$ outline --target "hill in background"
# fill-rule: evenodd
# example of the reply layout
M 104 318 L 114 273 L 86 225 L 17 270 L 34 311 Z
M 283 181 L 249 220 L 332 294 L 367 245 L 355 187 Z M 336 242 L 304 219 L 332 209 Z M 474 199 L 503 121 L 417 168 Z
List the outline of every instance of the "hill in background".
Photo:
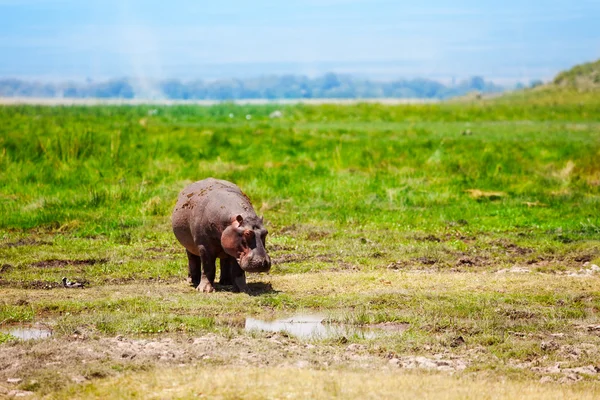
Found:
M 593 62 L 578 65 L 566 71 L 559 73 L 555 78 L 552 84 L 555 86 L 562 87 L 575 88 L 581 90 L 596 90 L 600 89 L 600 59 Z

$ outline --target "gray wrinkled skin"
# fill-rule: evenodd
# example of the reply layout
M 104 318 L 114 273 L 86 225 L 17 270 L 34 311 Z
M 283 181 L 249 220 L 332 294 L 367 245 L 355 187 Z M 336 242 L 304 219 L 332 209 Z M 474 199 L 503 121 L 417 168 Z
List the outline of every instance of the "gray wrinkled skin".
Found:
M 268 272 L 271 266 L 271 261 L 265 249 L 265 240 L 267 232 L 263 225 L 263 220 L 257 216 L 247 196 L 232 182 L 208 178 L 189 185 L 179 195 L 172 217 L 173 232 L 179 241 L 186 249 L 189 268 L 189 279 L 199 292 L 213 292 L 216 269 L 215 260 L 220 257 L 221 271 L 220 284 L 233 284 L 235 291 L 249 292 L 244 272 Z

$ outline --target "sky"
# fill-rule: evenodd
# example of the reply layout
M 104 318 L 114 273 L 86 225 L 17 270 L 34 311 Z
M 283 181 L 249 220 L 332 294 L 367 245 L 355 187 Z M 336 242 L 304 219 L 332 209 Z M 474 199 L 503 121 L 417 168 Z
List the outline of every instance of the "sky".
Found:
M 600 58 L 600 0 L 507 0 L 503 1 L 445 0 L 421 1 L 363 0 L 304 0 L 254 1 L 228 0 L 213 1 L 193 0 L 0 0 L 0 78 L 12 77 L 41 80 L 97 80 L 121 77 L 191 79 L 244 78 L 269 74 L 302 74 L 314 76 L 329 72 L 347 73 L 379 80 L 421 77 L 443 80 L 461 79 L 476 75 L 500 82 L 528 82 L 533 79 L 549 79 L 559 71 L 576 64 Z

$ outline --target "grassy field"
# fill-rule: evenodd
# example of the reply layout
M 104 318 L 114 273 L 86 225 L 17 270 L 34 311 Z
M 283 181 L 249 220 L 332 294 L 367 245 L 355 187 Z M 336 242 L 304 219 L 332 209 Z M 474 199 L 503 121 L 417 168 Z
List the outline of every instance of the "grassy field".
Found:
M 0 397 L 18 389 L 53 398 L 187 398 L 201 395 L 211 398 L 353 397 L 494 398 L 587 398 L 600 397 L 600 273 L 593 267 L 600 264 L 600 94 L 539 90 L 489 100 L 413 105 L 333 105 L 101 106 L 86 107 L 0 106 L 0 332 Z M 234 294 L 227 286 L 210 295 L 197 294 L 187 283 L 186 256 L 170 231 L 170 215 L 178 193 L 187 183 L 211 176 L 235 182 L 248 194 L 270 232 L 266 245 L 274 264 L 270 275 L 248 276 L 253 295 Z M 275 319 L 301 313 L 320 313 L 330 325 L 368 329 L 373 334 L 352 333 L 305 339 L 288 334 L 244 330 L 245 318 Z M 52 338 L 30 341 L 15 340 L 7 331 L 24 323 L 52 329 Z M 82 291 L 61 288 L 62 276 L 88 284 Z M 268 117 L 278 108 L 283 118 Z

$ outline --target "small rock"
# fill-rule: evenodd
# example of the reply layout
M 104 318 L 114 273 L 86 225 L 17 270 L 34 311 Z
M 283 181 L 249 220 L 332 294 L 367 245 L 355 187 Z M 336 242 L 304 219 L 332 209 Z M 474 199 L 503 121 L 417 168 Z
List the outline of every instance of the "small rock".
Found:
M 600 325 L 588 325 L 587 328 L 587 330 L 591 332 L 594 331 L 600 331 Z
M 553 379 L 549 376 L 545 376 L 541 378 L 539 382 L 543 384 L 544 384 L 548 383 L 553 382 Z
M 584 267 L 588 267 L 591 263 L 588 261 L 584 263 L 583 266 Z
M 590 270 L 594 272 L 600 272 L 600 267 L 598 265 L 594 264 L 593 264 L 590 266 Z
M 71 381 L 77 384 L 80 384 L 85 382 L 88 380 L 83 376 L 80 375 L 76 375 L 71 377 Z
M 582 377 L 574 373 L 569 373 L 558 381 L 560 383 L 569 383 L 576 382 L 582 379 Z
M 300 360 L 295 363 L 295 367 L 300 368 L 305 368 L 309 366 L 309 362 L 305 360 Z
M 463 337 L 461 336 L 457 336 L 459 337 L 454 338 L 450 344 L 450 347 L 457 347 L 466 343 Z
M 305 347 L 307 349 L 312 349 L 316 347 L 315 345 L 310 344 L 306 344 Z
M 529 273 L 531 272 L 530 269 L 525 268 L 516 266 L 513 267 L 509 269 L 503 269 L 496 272 L 497 274 L 512 273 Z
M 2 386 L 0 386 L 0 395 L 5 395 L 9 393 L 9 390 L 6 388 Z
M 588 366 L 579 367 L 566 369 L 563 371 L 567 371 L 571 373 L 579 374 L 583 374 L 594 375 L 598 373 L 596 367 L 592 365 L 588 365 Z
M 397 358 L 393 358 L 388 361 L 388 362 L 390 365 L 397 366 L 395 367 L 401 366 L 400 360 Z
M 20 398 L 21 397 L 28 397 L 34 395 L 34 392 L 18 390 L 12 390 L 8 393 L 8 397 Z
M 439 365 L 434 361 L 432 360 L 422 356 L 420 357 L 416 357 L 414 361 L 417 365 L 417 367 L 428 369 L 435 369 Z
M 347 346 L 346 351 L 353 352 L 364 350 L 366 347 L 366 346 L 354 343 Z
M 14 384 L 18 384 L 22 382 L 22 379 L 20 378 L 8 378 L 6 382 L 9 383 Z
M 559 373 L 561 372 L 560 363 L 556 363 L 555 365 L 546 369 L 546 372 L 551 373 Z
M 550 340 L 552 341 L 545 342 L 541 342 L 540 346 L 543 351 L 549 351 L 556 350 L 560 348 L 560 345 L 554 341 Z

